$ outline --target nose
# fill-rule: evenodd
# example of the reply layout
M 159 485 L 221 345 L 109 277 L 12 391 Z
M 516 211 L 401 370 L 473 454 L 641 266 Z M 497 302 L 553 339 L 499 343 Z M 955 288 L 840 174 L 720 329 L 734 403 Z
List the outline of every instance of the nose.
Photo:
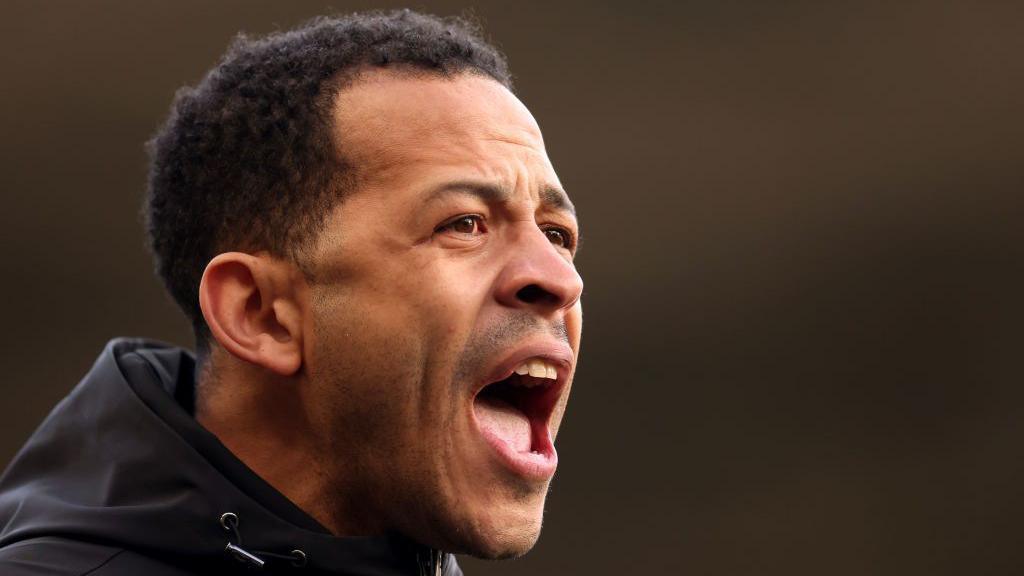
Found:
M 545 315 L 570 308 L 579 300 L 583 287 L 582 280 L 571 260 L 551 243 L 543 232 L 530 222 L 527 229 L 517 235 L 509 248 L 512 254 L 498 278 L 496 298 L 505 306 L 522 309 L 531 309 L 540 314 Z

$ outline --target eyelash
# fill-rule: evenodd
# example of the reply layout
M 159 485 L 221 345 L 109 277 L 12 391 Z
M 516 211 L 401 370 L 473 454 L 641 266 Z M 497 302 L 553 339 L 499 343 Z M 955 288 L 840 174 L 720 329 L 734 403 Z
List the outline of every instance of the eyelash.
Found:
M 568 229 L 558 226 L 548 226 L 541 229 L 546 233 L 550 231 L 556 231 L 561 233 L 565 242 L 561 247 L 572 252 L 576 250 L 577 243 L 575 235 Z
M 435 233 L 440 233 L 452 228 L 455 224 L 466 219 L 474 219 L 481 231 L 486 232 L 487 228 L 485 218 L 479 214 L 462 214 L 451 219 L 435 229 Z M 564 240 L 564 244 L 561 248 L 574 252 L 578 243 L 576 237 L 569 229 L 559 226 L 547 226 L 540 229 L 546 234 L 550 231 L 555 231 L 560 233 Z M 473 234 L 468 232 L 460 234 Z
M 434 233 L 439 233 L 451 228 L 457 223 L 465 219 L 475 219 L 479 227 L 486 231 L 486 223 L 484 217 L 478 214 L 463 214 L 453 218 L 436 228 Z

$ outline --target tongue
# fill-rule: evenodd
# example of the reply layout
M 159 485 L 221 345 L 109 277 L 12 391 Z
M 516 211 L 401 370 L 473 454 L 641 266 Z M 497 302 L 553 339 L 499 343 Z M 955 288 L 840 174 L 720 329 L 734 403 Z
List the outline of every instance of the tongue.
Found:
M 525 414 L 504 400 L 497 398 L 478 398 L 476 404 L 476 415 L 481 426 L 488 429 L 501 438 L 511 447 L 518 452 L 528 452 L 531 447 L 531 426 Z

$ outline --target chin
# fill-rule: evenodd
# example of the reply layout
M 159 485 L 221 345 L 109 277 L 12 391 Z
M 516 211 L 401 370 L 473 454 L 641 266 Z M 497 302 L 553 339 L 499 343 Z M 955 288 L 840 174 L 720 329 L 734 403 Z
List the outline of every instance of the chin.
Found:
M 464 549 L 460 552 L 481 559 L 497 560 L 518 558 L 525 555 L 531 550 L 539 539 L 540 531 L 540 523 L 534 526 L 510 529 L 506 528 L 485 533 L 476 534 L 469 542 L 464 543 Z
M 460 526 L 471 526 L 471 529 L 458 528 L 454 531 L 453 546 L 448 550 L 483 559 L 507 559 L 521 557 L 530 551 L 538 541 L 541 531 L 544 501 L 543 493 L 529 503 L 519 502 L 513 504 L 480 506 L 478 510 L 471 511 L 466 521 Z

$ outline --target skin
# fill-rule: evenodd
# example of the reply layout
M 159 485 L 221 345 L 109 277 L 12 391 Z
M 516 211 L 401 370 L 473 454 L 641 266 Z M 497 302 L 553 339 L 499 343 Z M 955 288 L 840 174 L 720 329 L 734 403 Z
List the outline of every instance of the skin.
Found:
M 215 342 L 201 381 L 198 419 L 246 464 L 338 536 L 365 536 L 397 531 L 434 548 L 492 558 L 518 556 L 531 549 L 539 535 L 549 480 L 529 479 L 506 467 L 482 437 L 474 418 L 474 395 L 502 360 L 529 346 L 567 350 L 567 383 L 547 426 L 554 438 L 564 411 L 580 345 L 582 282 L 573 264 L 578 224 L 545 150 L 541 133 L 531 114 L 513 94 L 491 79 L 465 73 L 450 77 L 375 70 L 364 73 L 337 95 L 333 116 L 338 151 L 356 170 L 356 189 L 329 213 L 325 227 L 306 252 L 306 275 L 292 262 L 262 253 L 225 252 L 209 263 L 200 288 L 200 303 Z

